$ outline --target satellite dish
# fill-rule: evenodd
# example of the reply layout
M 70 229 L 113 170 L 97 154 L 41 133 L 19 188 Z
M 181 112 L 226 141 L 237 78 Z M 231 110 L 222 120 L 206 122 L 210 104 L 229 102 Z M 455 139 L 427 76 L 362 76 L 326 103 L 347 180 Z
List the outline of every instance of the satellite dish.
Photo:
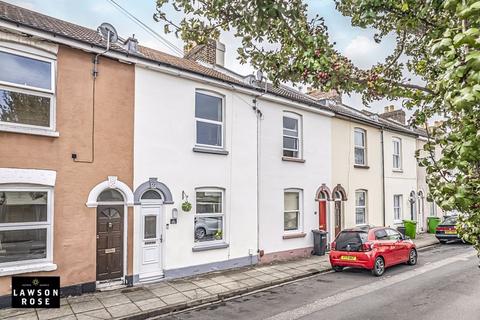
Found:
M 110 43 L 116 43 L 118 40 L 118 34 L 116 30 L 111 24 L 107 23 L 102 23 L 97 29 L 97 30 L 102 36 L 102 37 Z
M 264 78 L 263 73 L 261 70 L 258 70 L 256 73 L 256 80 L 261 82 Z

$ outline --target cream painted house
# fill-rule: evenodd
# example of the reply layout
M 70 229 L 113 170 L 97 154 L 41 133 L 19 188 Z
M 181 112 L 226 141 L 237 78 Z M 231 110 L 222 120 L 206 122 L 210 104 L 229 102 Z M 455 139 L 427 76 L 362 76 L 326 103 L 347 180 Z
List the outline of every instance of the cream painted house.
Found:
M 335 109 L 336 113 L 332 126 L 332 193 L 330 206 L 331 218 L 336 234 L 342 229 L 361 224 L 384 225 L 383 214 L 382 136 L 375 119 L 357 110 L 343 105 L 337 104 Z

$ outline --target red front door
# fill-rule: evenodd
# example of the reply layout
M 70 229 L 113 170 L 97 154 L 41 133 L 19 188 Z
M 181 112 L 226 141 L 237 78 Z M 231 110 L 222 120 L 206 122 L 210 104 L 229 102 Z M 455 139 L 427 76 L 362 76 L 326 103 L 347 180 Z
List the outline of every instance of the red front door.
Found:
M 326 201 L 319 201 L 319 229 L 325 231 L 327 231 L 327 212 Z

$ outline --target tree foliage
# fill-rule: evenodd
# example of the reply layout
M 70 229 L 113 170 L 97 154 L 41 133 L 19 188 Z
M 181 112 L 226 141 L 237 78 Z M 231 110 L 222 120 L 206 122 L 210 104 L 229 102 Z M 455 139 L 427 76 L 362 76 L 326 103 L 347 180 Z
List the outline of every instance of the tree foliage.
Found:
M 443 115 L 445 120 L 440 127 L 427 130 L 430 139 L 424 148 L 428 156 L 419 157 L 419 164 L 426 167 L 432 198 L 445 210 L 457 210 L 463 213 L 460 224 L 462 237 L 474 244 L 480 253 L 480 50 L 480 0 L 335 0 L 337 10 L 350 18 L 353 26 L 376 29 L 375 40 L 380 43 L 385 36 L 393 34 L 396 38 L 396 48 L 386 59 L 367 70 L 360 69 L 338 52 L 329 37 L 327 28 L 321 16 L 308 17 L 306 4 L 301 0 L 157 0 L 157 11 L 153 18 L 164 23 L 166 32 L 174 32 L 188 43 L 205 43 L 207 39 L 218 37 L 222 31 L 233 31 L 242 41 L 242 47 L 238 50 L 239 60 L 265 72 L 274 83 L 289 81 L 299 84 L 305 84 L 326 91 L 334 89 L 344 93 L 360 92 L 365 103 L 381 99 L 401 99 L 406 107 L 416 109 L 411 120 L 411 125 L 424 127 L 428 120 L 437 114 Z M 169 4 L 185 16 L 179 21 L 173 21 L 165 14 L 165 8 Z M 409 79 L 406 71 L 415 76 L 416 82 Z M 441 150 L 440 155 L 435 156 L 435 147 Z

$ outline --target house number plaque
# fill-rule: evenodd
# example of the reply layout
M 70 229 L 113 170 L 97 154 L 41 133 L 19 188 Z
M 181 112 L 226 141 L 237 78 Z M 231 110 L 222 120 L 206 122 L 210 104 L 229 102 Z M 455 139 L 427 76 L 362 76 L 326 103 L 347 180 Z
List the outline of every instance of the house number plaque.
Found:
M 115 253 L 116 249 L 117 248 L 108 248 L 110 249 L 105 249 L 105 254 Z

